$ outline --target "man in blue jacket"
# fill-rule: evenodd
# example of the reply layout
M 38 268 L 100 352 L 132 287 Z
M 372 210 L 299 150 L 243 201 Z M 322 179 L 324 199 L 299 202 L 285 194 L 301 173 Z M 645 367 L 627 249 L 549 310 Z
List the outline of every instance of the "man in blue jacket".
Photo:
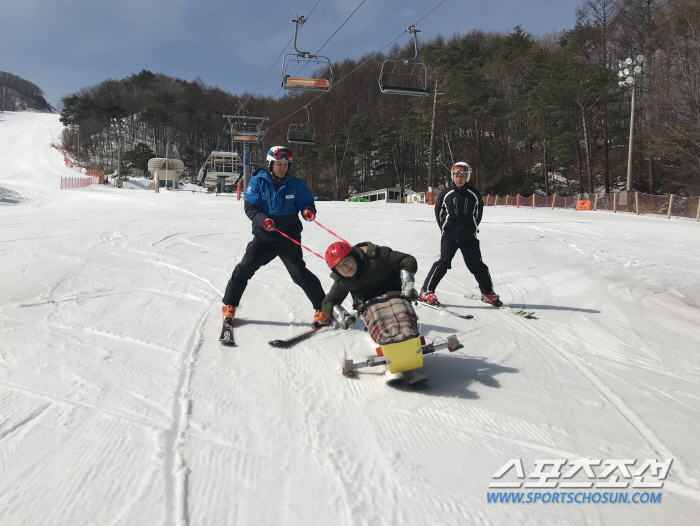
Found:
M 244 195 L 244 211 L 252 223 L 253 239 L 248 245 L 241 261 L 235 268 L 229 281 L 223 299 L 223 317 L 233 318 L 248 281 L 260 268 L 279 256 L 296 285 L 302 288 L 316 310 L 313 322 L 315 328 L 331 322 L 321 309 L 325 293 L 318 278 L 307 268 L 303 259 L 302 248 L 279 233 L 276 229 L 300 243 L 302 226 L 298 215 L 300 211 L 306 221 L 315 221 L 316 211 L 312 194 L 304 181 L 288 173 L 292 158 L 291 151 L 286 147 L 274 146 L 267 153 L 268 169 L 261 168 L 254 172 Z

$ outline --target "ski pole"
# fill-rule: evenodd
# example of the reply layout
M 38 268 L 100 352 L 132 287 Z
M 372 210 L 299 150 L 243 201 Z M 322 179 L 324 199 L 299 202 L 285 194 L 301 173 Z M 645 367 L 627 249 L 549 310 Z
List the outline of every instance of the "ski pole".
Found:
M 332 231 L 320 223 L 318 221 L 314 220 L 314 223 L 323 228 L 336 237 L 337 237 L 342 241 L 346 243 L 351 246 L 352 246 L 348 241 L 342 238 Z
M 325 258 L 311 249 L 305 246 L 299 242 L 295 240 L 280 230 L 276 228 L 275 227 L 275 231 L 279 233 L 296 244 L 307 250 L 325 261 Z

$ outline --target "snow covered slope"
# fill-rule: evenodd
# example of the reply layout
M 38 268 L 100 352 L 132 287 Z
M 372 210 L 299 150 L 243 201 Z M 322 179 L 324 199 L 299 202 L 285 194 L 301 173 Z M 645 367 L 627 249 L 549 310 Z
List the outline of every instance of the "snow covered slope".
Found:
M 60 174 L 73 175 L 49 144 L 61 131 L 57 115 L 4 113 L 0 115 L 0 520 L 3 525 L 463 525 L 627 525 L 696 524 L 700 492 L 700 353 L 700 225 L 691 221 L 594 212 L 489 207 L 481 227 L 482 250 L 499 293 L 505 302 L 535 310 L 538 320 L 525 320 L 462 298 L 478 289 L 458 256 L 436 293 L 442 302 L 476 317 L 468 321 L 418 306 L 423 333 L 430 340 L 456 333 L 466 348 L 425 357 L 428 382 L 415 388 L 387 383 L 378 369 L 348 380 L 339 373 L 343 356 L 359 359 L 371 354 L 374 346 L 360 324 L 348 331 L 328 330 L 290 349 L 270 348 L 266 341 L 292 335 L 312 321 L 312 307 L 278 260 L 260 270 L 250 283 L 240 305 L 235 349 L 219 345 L 220 297 L 251 236 L 250 224 L 236 198 L 189 192 L 155 192 L 99 187 L 59 191 Z M 414 254 L 419 260 L 419 283 L 439 253 L 438 231 L 431 206 L 320 202 L 318 220 L 353 243 L 368 240 Z M 578 474 L 573 480 L 598 484 L 590 489 L 561 489 L 562 476 L 556 489 L 520 487 L 522 494 L 539 492 L 537 504 L 489 503 L 491 478 L 511 459 L 521 459 L 524 477 L 511 470 L 499 481 L 532 483 L 537 459 L 568 459 L 560 473 L 570 471 L 572 460 L 635 459 L 632 475 L 646 459 L 674 459 L 662 489 L 634 488 L 619 470 L 613 474 L 628 487 L 600 489 L 605 480 Z M 661 502 L 641 504 L 553 502 L 553 494 L 662 493 Z M 336 238 L 314 224 L 305 225 L 303 243 L 320 253 Z M 331 282 L 324 262 L 307 252 L 306 263 L 328 289 Z

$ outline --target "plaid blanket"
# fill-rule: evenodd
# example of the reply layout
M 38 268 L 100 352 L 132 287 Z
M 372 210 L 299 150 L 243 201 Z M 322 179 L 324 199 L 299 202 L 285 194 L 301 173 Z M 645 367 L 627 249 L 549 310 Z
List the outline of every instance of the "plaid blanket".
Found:
M 403 341 L 419 336 L 417 316 L 410 302 L 401 298 L 390 298 L 385 294 L 371 301 L 362 314 L 363 320 L 373 340 L 381 345 Z

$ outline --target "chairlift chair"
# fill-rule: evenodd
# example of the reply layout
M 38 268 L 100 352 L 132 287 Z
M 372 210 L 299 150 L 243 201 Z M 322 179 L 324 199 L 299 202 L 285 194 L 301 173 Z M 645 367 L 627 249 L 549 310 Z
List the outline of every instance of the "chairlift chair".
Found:
M 298 18 L 290 21 L 296 24 L 295 30 L 294 45 L 297 54 L 285 54 L 283 59 L 282 72 L 282 88 L 292 90 L 330 92 L 332 81 L 332 70 L 330 61 L 327 57 L 323 56 L 312 55 L 308 52 L 300 51 L 297 47 L 297 41 L 298 29 L 306 21 L 304 17 L 297 15 Z M 290 66 L 297 64 L 301 66 L 297 71 L 308 65 L 313 65 L 314 71 L 319 70 L 325 73 L 327 71 L 327 78 L 315 78 L 294 76 L 290 75 Z
M 428 85 L 427 69 L 425 65 L 418 60 L 418 54 L 417 33 L 421 31 L 412 26 L 406 30 L 414 35 L 415 54 L 413 58 L 388 59 L 383 62 L 379 78 L 379 85 L 381 93 L 412 96 L 427 96 L 430 92 Z
M 288 143 L 312 146 L 316 144 L 315 137 L 315 131 L 313 125 L 310 124 L 309 106 L 304 106 L 307 112 L 307 123 L 291 124 L 289 125 L 287 133 L 287 139 Z

